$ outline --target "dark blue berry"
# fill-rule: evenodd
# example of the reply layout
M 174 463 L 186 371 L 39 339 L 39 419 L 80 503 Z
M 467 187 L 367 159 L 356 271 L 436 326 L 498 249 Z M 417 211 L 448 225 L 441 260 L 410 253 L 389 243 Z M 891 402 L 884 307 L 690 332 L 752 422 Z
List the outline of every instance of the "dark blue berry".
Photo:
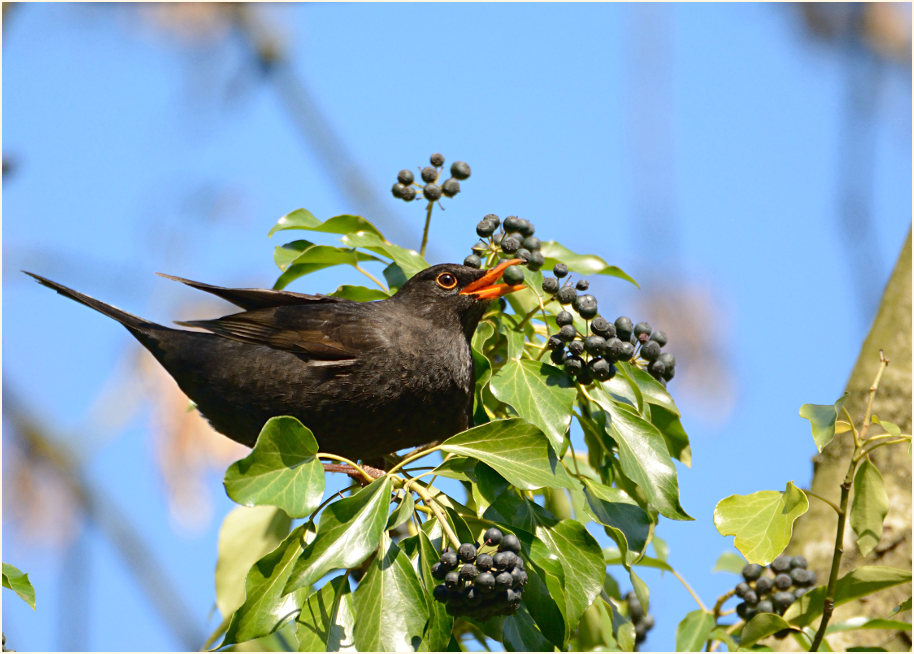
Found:
M 601 316 L 598 316 L 593 319 L 590 326 L 592 331 L 596 334 L 608 339 L 615 336 L 615 328 L 611 323 Z
M 514 285 L 523 283 L 524 277 L 523 269 L 516 265 L 513 265 L 506 268 L 503 273 L 503 278 L 506 283 L 510 285 Z
M 513 534 L 508 533 L 504 535 L 502 542 L 497 549 L 500 551 L 509 551 L 519 555 L 521 549 L 521 544 L 518 538 Z
M 475 579 L 478 575 L 479 571 L 477 567 L 471 563 L 465 563 L 461 568 L 459 574 L 460 578 L 466 581 L 471 581 Z
M 750 590 L 750 586 L 745 582 L 739 582 L 735 588 L 735 595 L 738 597 L 743 598 L 748 591 Z
M 575 355 L 579 355 L 583 354 L 584 350 L 584 346 L 583 342 L 579 340 L 575 340 L 568 344 L 568 348 L 571 353 Z
M 458 584 L 460 579 L 459 574 L 456 570 L 453 570 L 448 572 L 445 576 L 445 585 L 449 588 L 456 588 Z
M 527 265 L 530 270 L 535 271 L 541 269 L 545 262 L 545 258 L 543 254 L 538 250 L 533 251 L 530 257 L 527 262 Z
M 442 192 L 441 187 L 438 185 L 433 183 L 429 183 L 424 186 L 423 191 L 424 198 L 430 201 L 436 201 L 441 198 Z
M 573 325 L 566 324 L 562 326 L 558 334 L 561 339 L 566 342 L 569 342 L 573 340 L 577 334 L 577 332 Z
M 774 613 L 774 609 L 773 602 L 768 599 L 764 599 L 759 601 L 756 607 L 759 614 L 760 613 Z
M 414 176 L 412 172 L 407 169 L 403 169 L 397 174 L 397 179 L 402 185 L 407 186 L 414 182 Z
M 408 202 L 413 200 L 416 198 L 417 192 L 416 188 L 411 186 L 407 186 L 403 189 L 401 199 Z
M 773 582 L 771 578 L 766 576 L 761 576 L 756 582 L 756 592 L 760 595 L 765 595 L 771 590 L 773 586 Z
M 558 280 L 553 277 L 547 277 L 543 279 L 542 287 L 543 291 L 549 294 L 555 294 L 559 288 L 559 284 Z
M 602 358 L 592 359 L 589 365 L 595 379 L 602 381 L 610 380 L 616 373 L 615 367 L 608 361 Z
M 552 335 L 547 339 L 546 347 L 551 350 L 556 350 L 564 347 L 564 341 L 557 335 Z
M 460 192 L 460 184 L 455 178 L 449 178 L 441 185 L 441 189 L 444 195 L 448 197 L 453 197 Z
M 534 236 L 529 236 L 524 239 L 523 243 L 523 247 L 531 251 L 536 251 L 541 249 L 541 243 L 540 239 Z
M 556 323 L 560 326 L 569 325 L 573 324 L 574 320 L 573 315 L 569 311 L 563 310 L 556 314 Z
M 423 181 L 427 183 L 434 182 L 438 176 L 438 172 L 436 168 L 430 166 L 422 169 L 421 172 L 421 177 Z
M 506 590 L 510 588 L 513 583 L 513 578 L 510 572 L 500 572 L 495 578 L 495 590 Z
M 493 546 L 500 544 L 503 538 L 503 532 L 496 527 L 489 527 L 483 535 L 483 540 L 486 545 Z
M 623 357 L 619 360 L 630 360 L 634 354 L 635 347 L 631 342 L 627 341 L 622 341 Z
M 764 570 L 763 566 L 758 564 L 750 563 L 744 566 L 742 570 L 742 576 L 747 581 L 752 581 L 756 580 L 760 577 Z
M 641 353 L 641 357 L 650 362 L 657 361 L 661 353 L 661 347 L 656 341 L 648 341 L 642 345 Z
M 457 551 L 458 558 L 464 562 L 469 562 L 475 559 L 477 551 L 475 545 L 471 543 L 462 543 Z
M 589 282 L 585 279 L 580 279 L 576 284 L 576 289 L 579 291 L 585 291 L 589 289 Z
M 774 580 L 774 585 L 777 589 L 781 590 L 785 590 L 791 586 L 793 582 L 789 574 L 785 573 L 779 573 Z
M 633 332 L 638 339 L 641 340 L 641 337 L 644 336 L 644 341 L 648 339 L 652 330 L 650 325 L 646 322 L 640 322 L 634 326 Z
M 482 572 L 477 577 L 474 582 L 475 587 L 479 589 L 483 592 L 490 592 L 494 590 L 495 586 L 495 576 L 490 572 Z
M 525 238 L 532 236 L 535 230 L 534 226 L 528 220 L 524 219 L 520 219 L 517 229 Z
M 595 334 L 587 337 L 584 341 L 584 349 L 590 354 L 596 356 L 601 356 L 604 354 L 606 347 L 606 340 L 601 336 Z
M 442 580 L 446 574 L 447 570 L 442 563 L 439 561 L 433 564 L 431 568 L 432 575 L 435 579 Z
M 482 267 L 482 261 L 480 257 L 474 254 L 471 254 L 466 257 L 463 263 L 466 266 L 478 269 Z
M 614 324 L 616 331 L 616 335 L 623 341 L 628 341 L 632 335 L 633 325 L 631 319 L 625 316 L 620 316 L 615 320 Z
M 521 242 L 517 237 L 512 235 L 504 238 L 501 243 L 501 247 L 503 251 L 510 254 L 516 252 L 520 248 Z
M 447 601 L 449 595 L 449 591 L 447 587 L 443 584 L 434 587 L 433 594 L 435 600 L 443 603 Z
M 581 371 L 584 366 L 584 362 L 581 357 L 572 354 L 565 359 L 564 364 L 565 370 L 574 376 Z
M 563 286 L 556 295 L 556 298 L 561 304 L 566 305 L 570 304 L 574 301 L 577 296 L 576 292 L 574 288 L 570 286 Z
M 457 554 L 453 549 L 448 548 L 441 553 L 440 561 L 446 570 L 452 570 L 457 567 L 458 559 Z
M 666 371 L 664 364 L 660 360 L 655 360 L 650 363 L 647 369 L 648 371 L 655 379 L 660 380 L 664 378 Z
M 790 568 L 790 557 L 783 555 L 779 555 L 775 560 L 771 562 L 769 567 L 776 573 L 787 572 Z
M 468 178 L 471 174 L 470 166 L 466 162 L 460 161 L 455 161 L 450 168 L 451 175 L 458 180 L 463 180 Z
M 438 167 L 442 166 L 445 160 L 444 156 L 439 153 L 433 153 L 430 157 L 430 162 L 433 166 Z
M 554 265 L 553 272 L 555 277 L 560 279 L 564 277 L 569 273 L 568 268 L 566 264 L 562 263 L 558 263 Z
M 662 347 L 668 342 L 667 336 L 664 331 L 658 330 L 654 330 L 650 336 L 650 340 L 655 341 Z
M 525 248 L 521 247 L 515 252 L 515 257 L 521 259 L 525 262 L 529 262 L 532 255 L 530 251 Z
M 476 567 L 481 571 L 486 571 L 492 569 L 493 565 L 493 558 L 490 554 L 484 553 L 478 555 L 476 561 Z
M 394 197 L 400 199 L 403 197 L 403 193 L 406 187 L 404 184 L 398 182 L 393 185 L 391 191 Z
M 800 568 L 805 569 L 808 565 L 806 558 L 801 555 L 791 557 L 790 564 L 791 569 L 796 568 Z
M 588 319 L 593 318 L 597 312 L 597 300 L 593 295 L 585 294 L 576 297 L 573 301 L 573 307 L 583 318 Z
M 566 356 L 566 352 L 564 348 L 558 348 L 552 351 L 550 356 L 550 360 L 554 363 L 561 366 L 564 362 Z
M 507 216 L 504 221 L 504 228 L 505 232 L 512 232 L 519 231 L 520 221 L 521 219 L 516 216 Z
M 794 594 L 789 592 L 783 591 L 785 592 L 778 592 L 773 595 L 771 599 L 775 609 L 778 613 L 781 613 L 793 603 L 796 599 Z
M 497 226 L 494 222 L 485 218 L 476 225 L 476 231 L 479 236 L 484 238 L 490 236 L 496 230 Z

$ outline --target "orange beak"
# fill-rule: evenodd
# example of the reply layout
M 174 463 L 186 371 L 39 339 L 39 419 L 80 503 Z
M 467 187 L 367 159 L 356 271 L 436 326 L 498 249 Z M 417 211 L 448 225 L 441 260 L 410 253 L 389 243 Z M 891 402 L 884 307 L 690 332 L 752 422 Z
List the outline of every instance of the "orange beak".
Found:
M 494 268 L 486 272 L 482 277 L 467 285 L 459 294 L 474 295 L 477 299 L 486 301 L 493 300 L 509 293 L 520 290 L 524 288 L 524 284 L 512 285 L 505 284 L 497 285 L 495 283 L 502 275 L 505 269 L 512 265 L 524 263 L 523 259 L 511 259 L 500 264 Z

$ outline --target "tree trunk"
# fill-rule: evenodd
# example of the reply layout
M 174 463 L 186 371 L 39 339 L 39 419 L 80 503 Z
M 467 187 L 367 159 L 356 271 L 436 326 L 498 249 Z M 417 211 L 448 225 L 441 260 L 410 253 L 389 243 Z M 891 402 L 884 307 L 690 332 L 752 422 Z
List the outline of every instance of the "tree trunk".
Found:
M 872 327 L 864 343 L 846 387 L 848 395 L 845 405 L 858 428 L 865 411 L 868 390 L 874 379 L 879 363 L 879 350 L 883 350 L 889 362 L 881 381 L 873 406 L 874 414 L 899 426 L 903 433 L 911 433 L 912 417 L 912 351 L 911 340 L 912 296 L 911 273 L 912 244 L 910 231 L 886 288 Z M 840 574 L 863 565 L 881 565 L 911 570 L 912 491 L 911 460 L 908 447 L 903 444 L 886 446 L 875 451 L 871 459 L 882 473 L 891 506 L 885 520 L 883 535 L 876 548 L 866 558 L 861 556 L 848 520 Z M 837 517 L 832 508 L 811 497 L 809 512 L 797 522 L 788 553 L 805 555 L 818 575 L 819 583 L 825 583 L 832 558 Z M 811 491 L 836 502 L 848 467 L 853 446 L 849 433 L 836 437 L 822 453 L 813 458 L 814 470 Z M 856 616 L 875 618 L 889 617 L 893 609 L 911 596 L 911 585 L 907 584 L 886 590 L 836 608 L 830 624 Z M 880 646 L 890 651 L 911 650 L 910 633 L 879 630 L 859 630 L 831 635 L 827 640 L 836 651 L 858 646 Z M 894 617 L 911 621 L 909 611 Z

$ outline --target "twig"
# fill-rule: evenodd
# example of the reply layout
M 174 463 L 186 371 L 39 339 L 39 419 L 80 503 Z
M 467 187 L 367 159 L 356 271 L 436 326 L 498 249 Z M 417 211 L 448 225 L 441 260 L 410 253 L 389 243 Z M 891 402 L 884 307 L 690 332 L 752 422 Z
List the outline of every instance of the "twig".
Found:
M 420 256 L 425 257 L 426 250 L 428 239 L 428 235 L 431 217 L 435 202 L 430 200 L 427 207 L 426 216 L 421 245 L 420 250 Z

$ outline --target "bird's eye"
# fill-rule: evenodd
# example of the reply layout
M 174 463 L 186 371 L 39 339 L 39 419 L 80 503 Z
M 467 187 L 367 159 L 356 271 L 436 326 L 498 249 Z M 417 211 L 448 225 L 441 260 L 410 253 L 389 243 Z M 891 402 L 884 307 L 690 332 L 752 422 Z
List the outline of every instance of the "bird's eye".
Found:
M 457 278 L 453 274 L 448 272 L 445 272 L 438 275 L 436 279 L 437 284 L 444 289 L 449 290 L 453 289 L 457 286 L 458 282 Z

